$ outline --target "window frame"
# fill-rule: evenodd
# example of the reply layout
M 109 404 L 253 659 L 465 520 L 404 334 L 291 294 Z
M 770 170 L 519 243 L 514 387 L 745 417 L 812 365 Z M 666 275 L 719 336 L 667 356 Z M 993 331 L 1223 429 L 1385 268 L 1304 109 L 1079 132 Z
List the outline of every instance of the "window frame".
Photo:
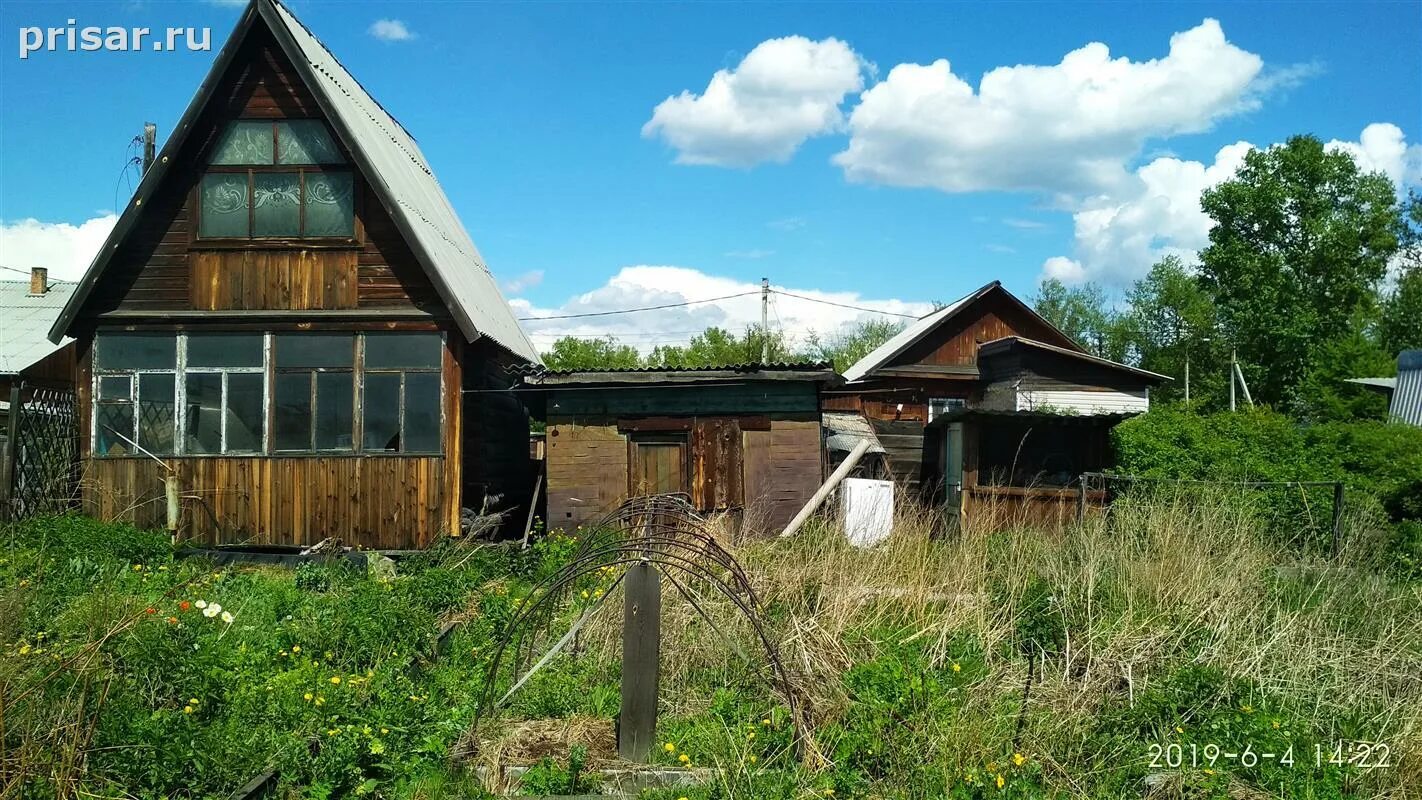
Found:
M 359 170 L 323 118 L 260 118 L 241 117 L 228 121 L 228 126 L 244 122 L 271 123 L 273 154 L 275 160 L 279 140 L 277 133 L 279 122 L 316 121 L 323 124 L 345 161 L 341 163 L 317 164 L 250 164 L 204 164 L 190 193 L 192 214 L 190 244 L 195 247 L 230 248 L 234 246 L 285 248 L 295 245 L 305 248 L 349 248 L 363 245 L 364 232 L 361 220 L 363 212 L 363 186 Z M 350 174 L 352 189 L 352 226 L 350 235 L 308 236 L 304 234 L 306 226 L 306 177 L 308 173 Z M 246 236 L 206 236 L 201 233 L 203 214 L 202 196 L 204 178 L 210 174 L 237 174 L 246 176 L 248 206 Z M 255 234 L 255 179 L 257 173 L 268 174 L 297 173 L 299 190 L 297 235 L 259 236 Z M 220 132 L 213 145 L 221 140 Z
M 140 376 L 145 374 L 172 375 L 174 382 L 173 448 L 153 456 L 192 458 L 414 457 L 444 458 L 447 446 L 448 379 L 445 373 L 448 335 L 444 330 L 360 331 L 317 331 L 347 336 L 353 340 L 353 360 L 350 367 L 276 367 L 276 335 L 299 334 L 304 331 L 287 329 L 262 331 L 262 366 L 227 367 L 187 366 L 189 337 L 254 332 L 227 330 L 197 331 L 99 331 L 95 338 L 93 367 L 90 371 L 89 457 L 109 459 L 149 457 L 132 444 L 138 441 Z M 364 447 L 365 345 L 367 335 L 424 333 L 438 338 L 438 365 L 427 367 L 378 367 L 368 371 L 374 374 L 400 374 L 399 395 L 399 420 L 400 450 L 368 449 Z M 310 449 L 276 450 L 276 417 L 275 388 L 278 374 L 308 374 L 312 389 Z M 351 447 L 344 449 L 315 449 L 318 408 L 315 386 L 318 372 L 351 375 Z M 189 374 L 222 374 L 220 435 L 221 452 L 200 453 L 188 452 L 188 380 Z M 260 450 L 228 451 L 228 422 L 229 374 L 260 374 L 262 378 L 262 438 Z M 434 450 L 406 450 L 406 373 L 435 375 L 437 390 L 438 447 Z M 171 337 L 175 340 L 175 361 L 173 368 L 103 368 L 101 352 L 104 338 L 135 333 Z M 98 452 L 100 406 L 121 404 L 132 409 L 132 428 L 124 433 L 126 452 L 112 455 Z M 100 387 L 104 378 L 125 377 L 129 382 L 127 399 L 111 401 L 101 400 Z
M 929 398 L 926 405 L 927 411 L 926 415 L 927 419 L 926 422 L 931 422 L 939 416 L 951 413 L 955 411 L 966 407 L 967 403 L 966 399 L 961 397 L 937 396 Z M 944 404 L 944 408 L 940 413 L 935 413 L 935 403 L 940 403 Z

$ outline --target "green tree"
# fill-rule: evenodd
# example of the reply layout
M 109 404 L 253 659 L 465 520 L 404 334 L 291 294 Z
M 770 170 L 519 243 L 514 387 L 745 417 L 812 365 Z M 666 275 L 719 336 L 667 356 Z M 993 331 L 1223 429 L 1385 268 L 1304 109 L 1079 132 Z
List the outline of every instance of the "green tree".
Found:
M 1122 322 L 1142 368 L 1170 376 L 1176 380 L 1153 390 L 1153 397 L 1163 400 L 1183 399 L 1185 363 L 1188 357 L 1191 368 L 1191 400 L 1199 405 L 1214 407 L 1226 390 L 1227 351 L 1217 334 L 1217 313 L 1211 296 L 1177 256 L 1167 256 L 1152 267 L 1147 275 L 1132 286 L 1127 295 L 1129 305 Z
M 1400 270 L 1395 286 L 1383 299 L 1379 324 L 1379 336 L 1382 348 L 1392 356 L 1405 349 L 1422 348 L 1422 195 L 1413 192 L 1405 203 L 1401 215 L 1401 249 L 1399 254 Z
M 1118 361 L 1128 359 L 1131 339 L 1123 317 L 1110 308 L 1104 291 L 1093 282 L 1070 288 L 1054 277 L 1042 281 L 1032 303 L 1036 311 L 1088 351 L 1096 355 Z
M 556 340 L 551 349 L 543 354 L 544 365 L 551 370 L 588 370 L 634 368 L 641 365 L 640 355 L 634 347 L 619 343 L 614 337 L 588 338 L 565 336 Z
M 1236 176 L 1204 192 L 1201 206 L 1214 222 L 1207 247 L 1200 253 L 1202 284 L 1213 294 L 1228 343 L 1237 348 L 1255 399 L 1299 412 L 1308 404 L 1299 387 L 1328 345 L 1349 334 L 1359 312 L 1374 302 L 1375 289 L 1399 243 L 1394 185 L 1381 173 L 1363 173 L 1348 153 L 1327 150 L 1318 138 L 1298 135 L 1281 146 L 1249 152 Z
M 905 324 L 878 317 L 863 319 L 843 332 L 824 339 L 812 332 L 806 341 L 805 356 L 811 360 L 832 362 L 836 371 L 843 372 L 876 348 L 896 335 L 905 328 Z
M 707 367 L 751 363 L 759 363 L 762 359 L 763 345 L 768 353 L 768 361 L 772 363 L 794 360 L 783 333 L 776 331 L 765 332 L 758 326 L 749 326 L 741 337 L 723 328 L 713 326 L 696 335 L 685 345 L 664 345 L 655 347 L 646 360 L 647 366 L 664 367 Z

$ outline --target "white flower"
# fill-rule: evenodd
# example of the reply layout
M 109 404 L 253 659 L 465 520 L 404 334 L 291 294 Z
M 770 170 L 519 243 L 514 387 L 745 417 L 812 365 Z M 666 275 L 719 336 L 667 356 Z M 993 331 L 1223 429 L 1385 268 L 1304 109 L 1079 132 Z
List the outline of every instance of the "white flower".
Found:
M 219 604 L 214 603 L 208 605 L 203 611 L 204 616 L 211 618 L 215 617 L 223 611 Z
M 205 600 L 200 599 L 195 602 L 195 606 L 199 609 L 205 609 L 208 605 Z
M 233 615 L 230 612 L 224 611 L 221 614 L 222 621 L 228 624 L 232 623 L 234 619 Z

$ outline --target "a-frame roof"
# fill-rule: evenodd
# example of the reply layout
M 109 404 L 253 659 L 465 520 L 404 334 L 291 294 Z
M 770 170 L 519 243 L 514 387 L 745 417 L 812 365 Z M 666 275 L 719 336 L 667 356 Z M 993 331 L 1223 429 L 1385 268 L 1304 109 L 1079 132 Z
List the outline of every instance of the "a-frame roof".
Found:
M 846 381 L 850 383 L 864 379 L 889 363 L 900 354 L 976 303 L 990 295 L 1000 293 L 1027 314 L 1034 318 L 1047 328 L 1060 334 L 1063 340 L 1075 344 L 1071 338 L 1002 286 L 1000 281 L 995 280 L 950 304 L 919 319 L 869 353 L 847 369 L 843 374 Z
M 537 363 L 540 356 L 500 292 L 497 283 L 453 209 L 413 137 L 358 83 L 330 52 L 279 0 L 251 0 L 174 132 L 155 161 L 49 334 L 54 341 L 65 335 L 113 255 L 141 217 L 144 202 L 160 186 L 243 41 L 254 25 L 265 24 L 290 60 L 429 277 L 467 340 L 487 337 L 518 358 Z

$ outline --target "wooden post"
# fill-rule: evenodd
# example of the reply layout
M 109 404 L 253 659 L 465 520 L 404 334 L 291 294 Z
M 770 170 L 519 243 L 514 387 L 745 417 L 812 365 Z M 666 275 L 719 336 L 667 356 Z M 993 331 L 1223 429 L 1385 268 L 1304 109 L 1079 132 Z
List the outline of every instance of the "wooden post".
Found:
M 4 501 L 0 508 L 0 519 L 8 518 L 13 510 L 10 506 L 13 490 L 17 479 L 16 472 L 19 455 L 18 435 L 21 410 L 21 401 L 23 381 L 17 379 L 10 392 L 7 426 L 7 443 L 3 468 L 0 472 L 5 484 L 0 487 L 0 501 Z
M 1079 490 L 1077 516 L 1077 520 L 1079 523 L 1084 521 L 1086 515 L 1087 505 L 1087 476 L 1083 473 L 1079 479 Z
M 628 569 L 624 584 L 623 658 L 621 684 L 621 709 L 618 727 L 618 750 L 620 758 L 633 763 L 647 763 L 652 748 L 656 722 L 659 675 L 660 615 L 660 596 L 659 573 L 651 563 L 643 562 Z
M 1332 553 L 1335 558 L 1339 555 L 1341 548 L 1342 524 L 1342 515 L 1344 500 L 1344 485 L 1341 481 L 1334 484 L 1333 501 L 1332 528 Z
M 544 477 L 541 470 L 536 480 L 535 486 L 530 505 L 522 538 L 521 549 L 526 550 L 529 546 L 529 538 L 538 502 L 542 487 Z

